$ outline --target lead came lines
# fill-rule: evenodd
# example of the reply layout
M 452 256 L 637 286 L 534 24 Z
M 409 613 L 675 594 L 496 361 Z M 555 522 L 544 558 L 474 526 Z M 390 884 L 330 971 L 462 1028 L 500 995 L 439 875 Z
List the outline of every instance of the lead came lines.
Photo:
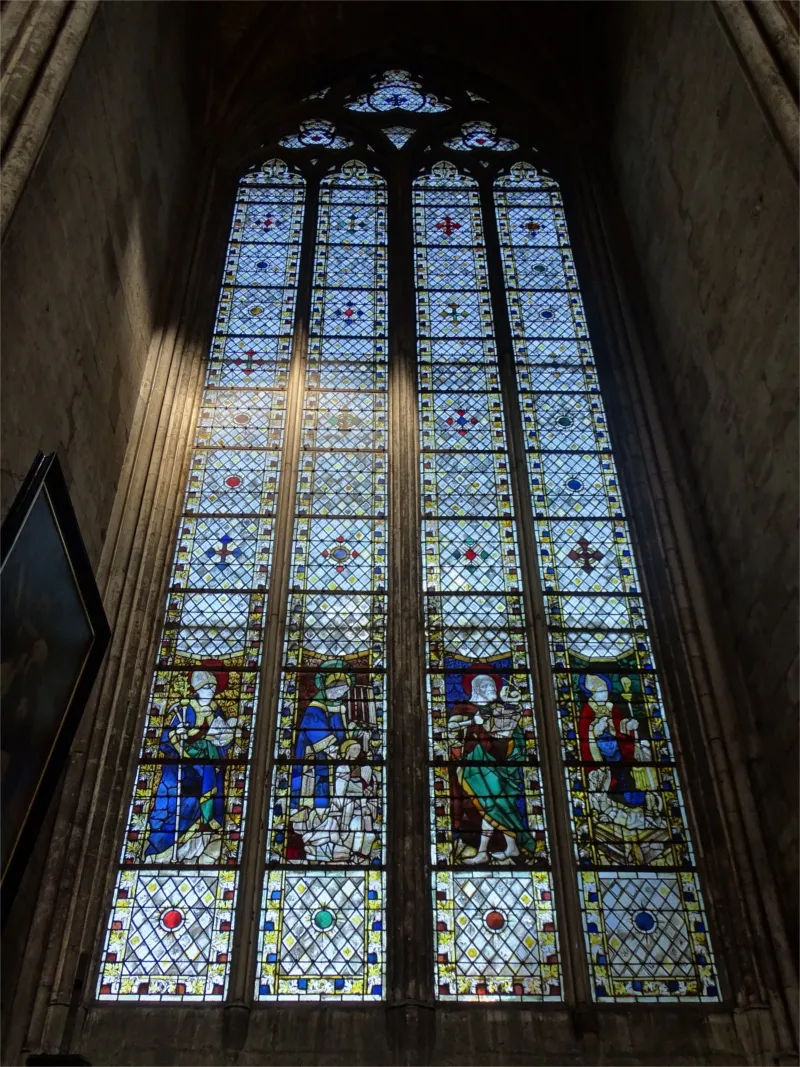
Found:
M 437 996 L 444 1000 L 560 1000 L 561 990 L 553 897 L 533 715 L 519 561 L 477 184 L 448 163 L 438 163 L 414 184 L 414 204 L 423 516 L 422 522 L 433 826 L 432 856 Z
M 517 164 L 495 183 L 496 208 L 523 421 L 540 572 L 544 594 L 587 954 L 595 1000 L 716 1000 L 720 998 L 691 843 L 649 640 L 627 523 L 620 495 L 557 184 L 528 164 Z
M 98 983 L 99 1000 L 223 1000 L 227 987 L 250 763 L 279 474 L 305 190 L 302 178 L 278 160 L 244 176 L 237 196 L 213 340 L 180 523 L 155 674 Z
M 353 160 L 321 181 L 310 333 L 291 562 L 289 602 L 271 796 L 266 879 L 262 908 L 256 997 L 262 1000 L 381 1000 L 384 982 L 385 666 L 387 547 L 386 193 L 384 180 Z

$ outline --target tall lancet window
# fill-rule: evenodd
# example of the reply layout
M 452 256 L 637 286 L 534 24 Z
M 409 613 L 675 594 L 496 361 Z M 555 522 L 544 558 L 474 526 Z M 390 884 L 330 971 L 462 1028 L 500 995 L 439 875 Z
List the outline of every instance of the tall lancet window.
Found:
M 658 603 L 646 604 L 637 573 L 630 510 L 621 496 L 558 186 L 529 150 L 530 131 L 504 128 L 481 94 L 429 85 L 415 73 L 393 68 L 346 92 L 334 86 L 310 95 L 240 182 L 193 448 L 120 858 L 103 931 L 98 1000 L 253 1003 L 267 1014 L 276 1002 L 360 1003 L 438 1001 L 443 1010 L 528 1002 L 717 1002 L 721 997 L 679 768 L 652 647 Z
M 278 159 L 242 179 L 238 193 L 193 453 L 191 458 L 158 655 L 98 986 L 99 999 L 224 999 L 229 975 L 231 945 L 249 793 L 264 786 L 257 768 L 253 782 L 251 758 L 265 622 L 272 594 L 270 575 L 286 413 L 286 390 L 291 356 L 306 183 L 297 171 Z
M 386 183 L 361 162 L 349 162 L 321 181 L 310 328 L 282 674 L 261 927 L 257 995 L 262 999 L 334 997 L 345 1000 L 382 997 L 384 964 L 384 754 L 387 576 L 387 276 Z
M 442 998 L 561 999 L 552 884 L 536 735 L 515 503 L 509 473 L 509 460 L 478 183 L 448 162 L 440 162 L 414 182 L 414 222 L 416 263 L 424 565 L 423 575 L 428 665 L 428 695 L 432 801 L 432 891 L 438 995 Z
M 554 180 L 529 164 L 517 163 L 495 180 L 495 197 L 540 578 L 547 621 L 548 641 L 586 944 L 594 997 L 599 1000 L 719 998 L 705 916 L 664 703 L 659 686 L 625 508 L 620 492 L 559 190 Z

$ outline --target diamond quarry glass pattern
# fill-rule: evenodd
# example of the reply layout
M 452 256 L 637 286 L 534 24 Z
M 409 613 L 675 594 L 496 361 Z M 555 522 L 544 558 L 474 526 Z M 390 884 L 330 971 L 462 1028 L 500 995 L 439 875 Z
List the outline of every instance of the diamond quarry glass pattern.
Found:
M 720 995 L 673 749 L 651 649 L 624 507 L 619 491 L 559 190 L 555 182 L 529 164 L 519 163 L 495 182 L 495 200 L 525 437 L 529 480 L 548 623 L 550 648 L 586 943 L 594 996 L 597 1001 L 718 1001 Z
M 414 128 L 398 126 L 384 128 L 382 132 L 398 150 L 402 149 L 415 132 Z
M 99 1000 L 222 1000 L 226 989 L 250 771 L 251 743 L 270 570 L 277 487 L 280 474 L 287 378 L 294 319 L 305 181 L 286 164 L 275 159 L 245 175 L 238 192 L 210 356 L 176 546 L 161 638 L 97 989 Z
M 477 183 L 448 162 L 439 162 L 413 184 L 422 498 L 422 530 L 432 813 L 432 893 L 434 909 L 436 992 L 441 1000 L 561 1000 L 561 986 L 557 934 L 537 746 L 515 522 Z
M 382 1000 L 384 980 L 385 672 L 387 552 L 387 198 L 385 181 L 362 163 L 353 160 L 322 180 L 321 187 L 288 604 L 268 833 L 267 870 L 262 908 L 256 998 L 263 1000 Z

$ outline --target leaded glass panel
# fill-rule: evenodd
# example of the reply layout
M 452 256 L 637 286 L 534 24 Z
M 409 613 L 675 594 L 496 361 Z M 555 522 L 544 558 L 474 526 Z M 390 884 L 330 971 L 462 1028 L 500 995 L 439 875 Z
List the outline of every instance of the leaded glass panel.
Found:
M 720 996 L 674 753 L 669 737 L 625 513 L 619 490 L 557 183 L 528 164 L 517 164 L 495 183 L 495 198 L 523 422 L 540 573 L 547 608 L 549 640 L 585 936 L 594 997 L 598 1001 L 664 1000 L 717 1001 Z
M 496 127 L 486 121 L 471 121 L 463 124 L 457 136 L 443 142 L 443 147 L 458 151 L 484 150 L 497 151 L 514 151 L 520 147 L 518 143 L 510 139 L 498 136 Z
M 221 1000 L 225 997 L 251 768 L 251 748 L 269 585 L 274 522 L 284 429 L 286 386 L 294 320 L 305 183 L 294 170 L 276 159 L 243 178 L 237 197 L 209 363 L 182 510 L 162 632 L 98 984 L 99 1000 Z
M 382 131 L 384 134 L 394 146 L 398 150 L 402 149 L 415 132 L 413 128 L 398 126 L 384 128 Z
M 381 1000 L 384 981 L 385 752 L 387 573 L 387 359 L 386 188 L 384 180 L 360 162 L 351 161 L 321 182 L 290 576 L 290 589 L 270 803 L 267 862 L 261 918 L 256 996 L 262 1000 Z
M 337 134 L 335 124 L 327 120 L 319 119 L 314 119 L 301 122 L 297 134 L 284 137 L 280 142 L 281 146 L 294 149 L 313 148 L 326 148 L 334 150 L 351 147 L 354 143 L 344 136 Z
M 448 163 L 439 163 L 413 184 L 418 337 L 423 567 L 427 657 L 430 767 L 432 798 L 432 864 L 437 996 L 443 1000 L 560 1000 L 561 981 L 542 785 L 539 771 L 518 545 L 500 389 L 478 184 Z
M 345 105 L 349 110 L 361 112 L 384 112 L 394 110 L 400 110 L 419 113 L 436 113 L 450 110 L 450 105 L 439 101 L 435 96 L 423 93 L 421 83 L 412 77 L 409 72 L 392 68 L 374 81 L 372 90 Z

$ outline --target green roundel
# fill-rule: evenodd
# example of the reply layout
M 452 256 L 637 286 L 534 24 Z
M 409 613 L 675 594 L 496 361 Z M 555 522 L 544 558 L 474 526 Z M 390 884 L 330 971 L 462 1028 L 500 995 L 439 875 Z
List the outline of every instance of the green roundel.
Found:
M 334 915 L 329 909 L 322 909 L 316 913 L 313 920 L 318 929 L 325 930 L 331 927 L 334 922 Z

